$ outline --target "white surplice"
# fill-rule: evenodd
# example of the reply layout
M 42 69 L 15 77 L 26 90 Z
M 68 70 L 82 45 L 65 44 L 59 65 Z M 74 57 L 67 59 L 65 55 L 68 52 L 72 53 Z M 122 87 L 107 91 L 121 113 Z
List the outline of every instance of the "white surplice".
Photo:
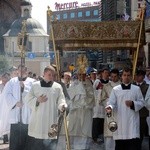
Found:
M 118 127 L 118 129 L 113 133 L 113 137 L 115 140 L 124 139 L 129 139 L 138 138 L 140 137 L 139 128 L 139 110 L 144 106 L 144 102 L 143 97 L 141 91 L 139 87 L 131 84 L 131 88 L 128 90 L 122 90 L 121 84 L 113 88 L 108 102 L 108 106 L 112 107 L 113 110 L 114 108 L 115 114 L 117 116 L 115 116 Z M 135 110 L 131 109 L 131 108 L 126 106 L 125 102 L 126 100 L 130 100 L 134 102 L 134 106 Z
M 28 129 L 28 135 L 39 139 L 49 139 L 48 134 L 49 129 L 52 124 L 57 124 L 58 116 L 58 109 L 61 110 L 63 105 L 67 106 L 63 92 L 61 85 L 55 82 L 53 83 L 52 87 L 41 87 L 40 81 L 38 81 L 34 83 L 30 91 L 25 98 L 25 100 L 28 105 L 32 110 L 31 117 Z M 39 104 L 39 106 L 36 106 L 36 102 L 38 97 L 42 95 L 42 94 L 47 96 L 48 100 L 45 102 Z M 56 138 L 55 136 L 54 138 Z
M 147 121 L 149 133 L 150 136 L 150 85 L 149 87 L 146 94 L 145 99 L 145 106 L 149 111 L 149 116 L 147 117 Z
M 113 134 L 108 128 L 108 126 L 109 122 L 113 120 L 112 116 L 111 118 L 110 116 L 109 120 L 107 116 L 105 112 L 104 125 L 104 136 L 105 140 L 104 138 L 105 144 L 105 149 L 108 150 L 115 150 L 115 142 L 113 139 L 112 133 Z M 111 92 L 113 88 L 114 87 L 120 84 L 120 81 L 116 82 L 111 81 L 109 82 L 103 86 L 103 87 L 101 95 L 100 103 L 104 103 L 102 104 L 106 107 L 108 100 L 110 96 Z
M 6 102 L 3 97 L 2 93 L 4 86 L 1 82 L 0 87 L 0 136 L 4 135 L 10 132 L 10 124 L 8 122 L 8 118 L 9 110 L 7 106 Z
M 96 79 L 93 85 L 94 92 L 95 102 L 95 107 L 93 109 L 93 118 L 104 118 L 105 117 L 105 113 L 104 106 L 101 102 L 100 104 L 99 101 L 101 98 L 101 96 L 102 88 L 98 89 L 95 88 L 98 86 L 99 82 L 101 82 L 100 79 Z
M 145 96 L 145 106 L 150 112 L 150 84 L 149 86 Z
M 18 79 L 18 77 L 13 77 L 15 78 L 10 79 L 6 84 L 0 97 L 1 104 L 0 115 L 0 135 L 2 135 L 6 134 L 10 132 L 10 124 L 14 124 L 19 122 L 20 120 L 20 108 L 19 108 L 15 106 L 18 101 L 20 101 L 20 82 Z M 29 119 L 31 110 L 26 106 L 28 105 L 24 104 L 22 110 L 22 120 L 24 124 L 28 124 L 29 123 Z M 28 93 L 32 85 L 32 83 L 36 80 L 29 78 L 28 78 L 24 81 L 24 91 L 22 94 L 22 99 L 23 101 L 26 94 L 27 93 Z
M 24 82 L 23 80 L 24 88 L 24 89 L 22 93 L 21 94 L 20 80 L 19 82 L 18 77 L 13 77 L 15 78 L 10 79 L 7 83 L 4 88 L 3 93 L 4 98 L 7 103 L 8 109 L 10 110 L 9 119 L 9 123 L 14 124 L 20 122 L 20 108 L 16 106 L 16 103 L 20 101 L 21 97 L 23 102 L 26 95 L 29 91 L 31 88 L 32 84 L 35 80 L 31 78 L 27 77 L 27 78 Z M 29 122 L 31 111 L 31 110 L 24 102 L 22 109 L 22 123 L 24 124 L 28 124 Z
M 113 88 L 114 87 L 120 84 L 120 82 L 115 82 L 111 81 L 109 82 L 103 86 L 103 87 L 101 95 L 100 103 L 104 103 L 103 104 L 106 108 L 110 95 Z M 108 119 L 106 114 L 105 112 L 104 125 L 104 137 L 108 137 L 111 136 L 112 138 L 112 133 L 108 128 Z

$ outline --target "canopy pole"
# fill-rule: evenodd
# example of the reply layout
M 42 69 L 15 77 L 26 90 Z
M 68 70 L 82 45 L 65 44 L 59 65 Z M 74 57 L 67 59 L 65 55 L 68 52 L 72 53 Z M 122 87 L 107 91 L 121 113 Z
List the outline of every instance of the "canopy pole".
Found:
M 53 46 L 55 57 L 57 72 L 59 82 L 60 80 L 60 72 L 59 74 L 60 68 L 60 63 L 59 58 L 60 60 L 59 55 L 59 51 L 57 52 L 55 44 L 54 35 L 54 33 L 52 23 L 52 11 L 51 11 L 49 6 L 48 5 L 48 9 L 47 13 L 50 19 L 49 18 L 50 26 L 51 35 Z M 70 145 L 69 136 L 67 124 L 66 114 L 66 110 L 64 113 L 64 119 L 63 117 L 64 121 L 65 134 L 66 138 L 66 150 L 70 150 Z
M 48 8 L 47 13 L 49 17 L 50 29 L 51 34 L 50 32 L 51 36 L 53 45 L 54 54 L 55 56 L 55 60 L 57 71 L 56 69 L 58 78 L 59 82 L 60 80 L 60 75 L 59 70 L 60 72 L 59 68 L 60 70 L 60 65 L 58 59 L 58 55 L 57 57 L 58 54 L 56 50 L 55 40 L 54 37 L 54 33 L 52 23 L 52 10 L 51 12 L 49 5 Z
M 139 17 L 140 21 L 141 19 L 140 28 L 139 35 L 138 39 L 137 48 L 135 52 L 134 51 L 133 63 L 133 67 L 132 78 L 134 79 L 135 74 L 136 70 L 138 56 L 140 47 L 141 36 L 142 34 L 143 24 L 145 12 L 146 7 L 144 3 L 144 5 L 145 6 L 141 7 Z

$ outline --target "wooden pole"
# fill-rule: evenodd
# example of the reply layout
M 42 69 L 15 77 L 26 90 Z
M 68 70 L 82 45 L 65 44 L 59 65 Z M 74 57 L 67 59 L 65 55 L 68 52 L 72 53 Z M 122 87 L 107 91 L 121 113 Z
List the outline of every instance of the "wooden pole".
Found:
M 60 55 L 59 50 L 57 50 L 57 56 L 58 64 L 60 64 Z M 58 67 L 59 71 L 59 76 L 60 74 L 61 67 L 60 69 L 60 67 L 62 66 L 59 65 Z M 59 77 L 60 79 L 61 81 L 61 77 Z
M 144 17 L 145 13 L 145 8 L 146 10 L 145 4 L 142 8 L 141 6 L 141 18 L 139 18 L 141 22 L 140 24 L 140 28 L 138 40 L 136 52 L 134 54 L 133 66 L 133 70 L 132 75 L 133 79 L 134 79 L 136 68 L 138 57 L 140 46 L 142 32 L 143 26 Z
M 47 13 L 50 19 L 49 20 L 50 26 L 50 30 L 51 34 L 50 32 L 51 35 L 53 46 L 55 57 L 56 64 L 57 70 L 58 79 L 60 82 L 60 72 L 59 74 L 60 69 L 59 54 L 59 52 L 57 52 L 55 44 L 54 35 L 54 33 L 52 23 L 52 10 L 51 12 L 50 7 L 48 7 L 48 9 Z M 66 150 L 70 150 L 69 134 L 68 131 L 67 123 L 66 114 L 66 110 L 64 113 L 64 119 L 63 117 L 64 121 L 65 134 L 66 138 Z
M 55 57 L 55 61 L 57 70 L 56 69 L 57 72 L 58 78 L 60 81 L 60 75 L 59 71 L 60 65 L 58 61 L 58 58 L 56 48 L 54 37 L 54 33 L 52 23 L 52 10 L 51 12 L 50 7 L 48 7 L 48 9 L 47 13 L 49 17 L 50 28 L 50 32 L 52 40 L 54 53 Z
M 68 130 L 67 123 L 66 110 L 64 113 L 64 125 L 66 138 L 66 147 L 67 145 L 66 150 L 71 150 L 70 145 L 69 135 Z

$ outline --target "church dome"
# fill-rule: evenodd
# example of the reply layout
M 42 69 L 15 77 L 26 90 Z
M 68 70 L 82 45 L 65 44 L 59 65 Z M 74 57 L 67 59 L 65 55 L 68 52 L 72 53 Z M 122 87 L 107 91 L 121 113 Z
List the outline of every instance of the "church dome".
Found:
M 31 0 L 22 0 L 21 5 L 21 6 L 25 6 L 32 5 L 30 1 Z
M 20 19 L 15 20 L 12 24 L 10 28 L 6 34 L 3 35 L 6 36 L 17 36 L 19 32 L 20 33 L 21 32 L 22 24 L 23 21 L 26 20 L 26 26 L 27 32 L 29 35 L 30 36 L 48 36 L 46 32 L 44 30 L 41 24 L 36 20 L 30 17 L 30 18 L 21 17 Z

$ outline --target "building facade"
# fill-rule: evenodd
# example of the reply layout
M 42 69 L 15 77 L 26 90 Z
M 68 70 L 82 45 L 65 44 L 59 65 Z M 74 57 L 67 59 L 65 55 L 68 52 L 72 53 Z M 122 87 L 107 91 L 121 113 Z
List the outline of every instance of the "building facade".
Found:
M 66 3 L 64 4 L 58 4 L 56 5 L 57 11 L 53 11 L 53 19 L 57 17 L 58 20 L 71 20 L 90 21 L 109 21 L 114 20 L 123 19 L 123 15 L 130 16 L 131 14 L 131 1 L 129 0 L 102 0 L 95 6 L 80 7 L 75 3 L 69 4 L 67 5 L 72 7 L 68 8 Z M 109 65 L 110 68 L 115 67 L 115 64 L 119 61 L 120 65 L 122 61 L 126 62 L 129 61 L 130 55 L 130 51 L 124 50 L 111 50 L 93 49 L 85 49 L 85 51 L 91 66 L 96 68 L 98 69 L 103 67 L 104 66 Z M 64 69 L 64 65 L 65 67 L 69 61 L 65 59 L 66 62 L 62 63 Z M 49 26 L 49 19 L 48 21 L 48 26 L 47 24 L 48 30 L 47 28 L 49 34 L 50 33 Z M 67 57 L 67 52 L 64 52 L 65 56 Z M 78 53 L 82 51 L 77 49 Z M 76 58 L 72 59 L 75 60 Z M 67 7 L 67 9 L 64 8 Z M 73 54 L 73 55 L 77 56 L 74 54 Z
M 147 68 L 150 68 L 150 1 L 148 0 L 132 0 L 131 3 L 131 17 L 133 20 L 137 17 L 138 13 L 138 11 L 141 7 L 146 2 L 146 10 L 144 18 L 145 20 L 145 28 L 146 34 L 145 32 L 146 38 L 146 45 L 144 47 L 145 56 L 144 56 L 146 60 L 146 64 L 145 64 Z M 140 53 L 139 56 L 143 56 L 143 54 L 141 55 Z
M 8 31 L 13 21 L 18 18 L 21 14 L 20 5 L 21 0 L 0 0 L 0 53 L 3 53 L 4 51 L 4 43 L 3 34 L 7 32 L 5 31 Z
M 123 19 L 123 16 L 126 14 L 130 16 L 131 16 L 131 0 L 101 0 L 102 6 L 102 21 L 106 21 L 117 20 Z
M 97 1 L 99 2 L 87 3 L 82 3 L 79 7 L 78 2 L 66 3 L 58 4 L 57 2 L 55 5 L 56 11 L 53 11 L 53 15 L 52 18 L 54 19 L 56 18 L 61 21 L 62 20 L 70 21 L 74 20 L 83 21 L 94 21 L 98 22 L 101 21 L 101 2 Z M 89 61 L 89 65 L 93 67 L 98 68 L 99 67 L 99 63 L 103 63 L 103 51 L 99 49 L 95 49 L 93 54 L 93 49 L 91 52 L 91 49 L 78 49 L 75 51 L 69 50 L 68 52 L 66 51 L 63 52 L 61 56 L 61 66 L 63 71 L 68 70 L 69 66 L 73 64 L 74 65 L 76 65 L 76 61 L 78 54 L 79 54 L 83 53 L 87 55 Z M 51 35 L 50 30 L 49 17 L 47 15 L 47 30 Z M 53 52 L 52 51 L 53 49 L 51 45 L 50 46 L 51 56 Z M 53 64 L 54 58 L 54 57 L 51 57 L 51 61 Z
M 137 18 L 138 12 L 141 7 L 142 6 L 144 1 L 142 0 L 102 0 L 102 21 L 120 20 L 128 21 L 129 20 L 135 20 Z M 109 57 L 113 57 L 115 55 L 118 60 L 125 61 L 125 62 L 129 60 L 130 60 L 132 52 L 133 51 L 127 50 L 118 50 L 116 51 L 110 51 L 110 55 L 109 53 L 107 54 L 111 56 Z M 138 65 L 136 66 L 145 66 L 145 56 L 144 52 L 141 48 L 138 60 Z M 115 61 L 117 61 L 116 59 Z
M 7 32 L 3 35 L 4 41 L 4 46 L 5 54 L 11 65 L 17 66 L 18 65 L 21 63 L 21 50 L 18 45 L 21 43 L 18 43 L 19 39 L 19 36 L 17 36 L 21 33 L 22 35 L 22 31 L 23 29 L 27 36 L 25 47 L 25 63 L 29 70 L 37 74 L 38 75 L 42 75 L 44 67 L 50 64 L 49 52 L 48 48 L 49 46 L 48 42 L 49 36 L 44 30 L 40 23 L 36 20 L 31 17 L 32 5 L 30 1 L 31 0 L 23 0 L 20 4 L 21 15 L 11 24 L 11 26 Z M 23 28 L 23 22 L 25 22 L 25 24 L 24 29 Z M 22 41 L 21 44 L 22 46 Z
M 147 68 L 150 68 L 150 1 L 148 0 L 146 0 L 146 13 L 145 18 L 146 16 L 145 22 L 146 36 L 146 44 L 144 48 L 146 55 L 146 61 L 147 59 L 146 64 Z
M 70 20 L 91 21 L 101 21 L 122 20 L 126 21 L 130 20 L 134 20 L 137 16 L 138 10 L 141 6 L 143 2 L 143 0 L 101 0 L 98 5 L 94 6 L 88 5 L 90 6 L 83 7 L 79 7 L 77 2 L 75 3 L 69 3 L 59 4 L 57 3 L 56 7 L 56 11 L 53 11 L 53 19 L 56 18 L 59 20 Z M 128 64 L 128 62 L 131 66 L 131 58 L 132 52 L 133 51 L 124 49 L 125 50 L 111 50 L 93 49 L 86 49 L 85 51 L 88 58 L 90 62 L 93 67 L 100 68 L 104 65 L 108 63 L 110 67 L 115 67 L 116 63 L 123 63 Z M 47 20 L 47 30 L 49 34 L 50 32 L 49 17 Z M 71 62 L 67 60 L 70 58 L 66 59 L 65 60 L 63 67 L 69 65 L 68 62 L 71 63 Z M 140 53 L 140 57 L 141 55 L 143 59 L 144 60 L 140 59 L 138 60 L 143 60 L 140 63 L 144 62 L 145 56 L 142 52 L 142 56 Z M 81 49 L 76 51 L 79 53 L 83 52 L 83 49 Z M 65 57 L 67 58 L 67 54 L 69 55 L 67 52 L 64 52 Z M 69 54 L 73 56 L 75 56 L 75 51 L 74 54 Z M 76 58 L 72 59 L 75 60 Z
M 68 9 L 64 9 L 56 11 L 53 11 L 53 15 L 52 17 L 53 19 L 57 18 L 57 20 L 62 20 L 66 21 L 64 20 L 69 21 L 67 20 L 72 21 L 72 20 L 89 21 L 101 21 L 100 14 L 101 16 L 99 9 L 100 11 L 101 4 L 99 4 L 99 5 L 87 7 L 78 7 L 80 8 L 76 7 L 71 9 L 72 8 Z M 50 31 L 49 26 L 50 26 L 49 22 L 49 18 L 47 15 L 47 32 L 50 33 Z

